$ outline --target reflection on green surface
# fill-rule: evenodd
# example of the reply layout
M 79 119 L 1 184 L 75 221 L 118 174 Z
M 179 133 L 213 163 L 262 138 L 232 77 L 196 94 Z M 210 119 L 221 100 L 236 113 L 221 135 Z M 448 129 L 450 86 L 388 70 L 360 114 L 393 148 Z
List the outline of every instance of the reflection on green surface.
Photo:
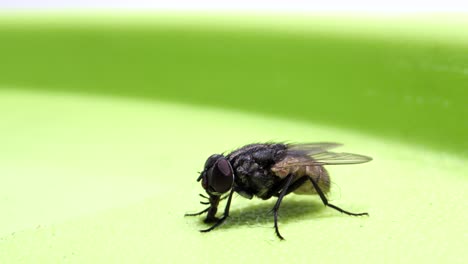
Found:
M 41 25 L 36 27 L 34 18 L 28 18 L 24 26 L 14 26 L 24 20 L 20 17 L 0 20 L 0 84 L 13 87 L 133 96 L 239 109 L 348 128 L 437 148 L 441 151 L 450 151 L 466 155 L 468 129 L 466 104 L 468 81 L 468 36 L 451 25 L 438 24 L 429 18 L 430 22 L 406 20 L 382 23 L 381 27 L 374 26 L 379 20 L 360 21 L 345 18 L 332 20 L 308 18 L 284 25 L 281 20 L 264 22 L 263 29 L 248 26 L 248 21 L 234 26 L 236 19 L 231 16 L 229 28 L 209 26 L 209 19 L 189 18 L 180 22 L 180 16 L 149 19 L 138 22 L 127 17 L 113 17 L 115 24 L 102 17 L 102 25 L 96 15 L 92 24 L 85 19 L 77 20 L 62 18 L 35 18 Z M 468 22 L 460 20 L 459 30 Z M 218 25 L 219 18 L 211 23 Z
M 163 263 L 178 262 L 205 263 L 209 258 L 224 263 L 244 263 L 260 256 L 265 263 L 286 263 L 293 257 L 296 262 L 308 262 L 318 259 L 328 263 L 358 262 L 377 263 L 382 261 L 404 263 L 462 263 L 466 258 L 466 207 L 467 173 L 466 160 L 396 143 L 385 138 L 376 138 L 334 128 L 218 110 L 163 103 L 159 101 L 143 102 L 138 100 L 85 96 L 58 95 L 53 93 L 20 92 L 0 90 L 0 144 L 2 148 L 0 156 L 0 263 L 55 263 L 59 262 L 86 263 L 120 262 L 129 263 Z M 331 199 L 336 204 L 352 211 L 369 211 L 370 217 L 349 217 L 323 207 L 318 197 L 290 195 L 286 197 L 280 211 L 280 228 L 287 241 L 280 242 L 274 234 L 272 215 L 268 213 L 275 201 L 248 200 L 236 195 L 232 202 L 231 218 L 217 230 L 206 235 L 198 232 L 204 225 L 201 218 L 184 218 L 182 214 L 201 209 L 198 194 L 203 188 L 195 181 L 208 155 L 228 150 L 259 139 L 307 141 L 337 140 L 346 144 L 341 150 L 367 154 L 375 158 L 372 162 L 360 165 L 328 167 L 333 181 Z

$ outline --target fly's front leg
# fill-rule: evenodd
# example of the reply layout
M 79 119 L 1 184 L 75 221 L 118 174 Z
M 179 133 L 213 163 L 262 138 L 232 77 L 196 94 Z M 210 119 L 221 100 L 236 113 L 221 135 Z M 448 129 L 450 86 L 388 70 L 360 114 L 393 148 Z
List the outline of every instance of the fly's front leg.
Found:
M 212 223 L 218 221 L 218 218 L 214 215 L 216 215 L 218 206 L 220 201 L 220 196 L 212 195 L 210 193 L 210 197 L 207 199 L 209 199 L 210 207 L 208 211 L 206 219 L 203 221 L 206 223 Z
M 209 207 L 207 211 L 208 211 L 208 213 L 206 219 L 203 221 L 206 223 L 212 223 L 218 221 L 219 219 L 215 216 L 217 211 L 217 207 Z
M 208 211 L 211 207 L 209 207 L 197 213 L 188 213 L 183 216 L 197 216 L 202 214 Z
M 208 232 L 212 230 L 223 223 L 229 215 L 230 206 L 234 190 L 231 190 L 230 194 L 229 194 L 226 206 L 224 212 L 223 217 L 219 219 L 216 219 L 216 223 L 208 229 L 200 230 L 202 232 Z M 207 219 L 204 221 L 208 220 L 208 216 Z M 214 218 L 214 215 L 213 216 Z
M 208 197 L 202 194 L 200 194 L 201 197 L 209 200 L 208 202 L 204 202 L 202 201 L 199 203 L 204 204 L 209 204 L 210 206 L 201 211 L 197 213 L 189 213 L 184 215 L 187 216 L 197 216 L 202 214 L 208 211 L 206 219 L 203 221 L 206 223 L 212 223 L 218 221 L 218 218 L 215 217 L 217 210 L 218 205 L 220 200 L 220 196 L 209 195 L 211 196 L 209 197 Z

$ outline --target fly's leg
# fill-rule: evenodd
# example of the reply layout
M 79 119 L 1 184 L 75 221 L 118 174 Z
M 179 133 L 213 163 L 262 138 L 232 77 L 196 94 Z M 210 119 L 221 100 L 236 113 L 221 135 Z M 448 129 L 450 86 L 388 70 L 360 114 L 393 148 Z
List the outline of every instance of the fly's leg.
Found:
M 230 194 L 229 194 L 226 206 L 224 212 L 223 217 L 222 217 L 219 219 L 217 219 L 216 223 L 208 229 L 200 230 L 202 232 L 208 232 L 212 230 L 223 223 L 229 215 L 230 206 L 232 198 L 234 191 L 235 190 L 231 190 Z
M 220 201 L 224 200 L 229 197 L 229 194 L 226 195 L 220 198 Z
M 272 196 L 278 197 L 282 190 L 283 190 L 286 183 L 289 179 L 290 178 L 287 177 L 283 178 L 273 186 L 270 189 L 264 196 L 264 198 L 269 198 Z
M 205 196 L 202 194 L 200 194 L 201 197 L 209 200 L 209 202 L 204 202 L 202 201 L 199 203 L 204 204 L 209 204 L 210 206 L 203 210 L 197 213 L 193 213 L 185 214 L 185 216 L 197 216 L 207 212 L 207 217 L 204 221 L 206 222 L 204 223 L 209 223 L 214 222 L 218 220 L 219 219 L 215 217 L 217 210 L 218 204 L 220 200 L 221 199 L 217 196 L 213 196 L 209 197 Z
M 214 216 L 216 213 L 217 209 L 218 208 L 209 206 L 209 207 L 199 212 L 195 213 L 188 213 L 183 216 L 197 216 L 202 214 L 206 212 L 208 212 L 207 218 L 203 221 L 206 223 L 210 223 L 214 222 L 218 220 L 219 219 Z
M 197 213 L 188 213 L 183 216 L 197 216 L 202 214 L 208 211 L 211 207 L 209 207 Z
M 209 200 L 210 198 L 200 193 L 199 196 L 201 197 Z M 220 198 L 220 201 L 224 200 L 230 195 L 228 194 Z
M 219 199 L 219 201 L 225 200 L 229 195 L 230 194 L 228 194 L 224 196 Z M 200 204 L 206 205 L 210 204 L 210 202 L 200 201 Z M 210 198 L 202 194 L 199 194 L 201 197 L 206 199 L 210 200 Z
M 293 192 L 298 188 L 304 184 L 308 179 L 308 176 L 304 176 L 298 179 L 289 186 L 287 191 L 285 195 L 287 195 L 292 192 Z M 278 197 L 282 193 L 278 191 L 278 192 L 273 195 L 273 196 Z
M 332 208 L 342 213 L 353 216 L 357 216 L 370 215 L 367 213 L 355 213 L 349 212 L 338 207 L 328 202 L 327 198 L 319 187 L 317 183 L 313 180 L 313 178 L 309 176 L 308 178 L 311 182 L 315 189 L 317 193 L 320 197 L 325 206 L 331 207 Z
M 357 216 L 368 215 L 368 213 L 352 213 L 342 209 L 334 205 L 329 203 L 326 197 L 315 181 L 309 176 L 303 176 L 290 185 L 285 195 L 289 194 L 289 193 L 293 192 L 303 184 L 309 179 L 312 183 L 317 193 L 320 197 L 322 201 L 325 205 L 334 209 L 342 213 L 349 214 L 347 215 Z M 273 196 L 278 196 L 281 194 L 279 193 L 278 193 Z
M 290 175 L 285 178 L 287 179 L 283 187 L 276 203 L 274 207 L 273 206 L 274 220 L 274 225 L 276 234 L 281 240 L 285 240 L 284 239 L 281 235 L 278 228 L 277 217 L 278 219 L 278 211 L 283 198 L 286 194 L 293 178 L 293 175 Z

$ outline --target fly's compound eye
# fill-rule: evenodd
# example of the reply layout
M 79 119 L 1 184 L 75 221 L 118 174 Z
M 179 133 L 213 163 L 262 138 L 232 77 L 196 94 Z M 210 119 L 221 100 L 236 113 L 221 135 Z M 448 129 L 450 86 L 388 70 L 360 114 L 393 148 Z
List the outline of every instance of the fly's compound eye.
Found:
M 222 155 L 218 154 L 214 154 L 212 155 L 206 160 L 205 165 L 204 164 L 205 170 L 206 170 L 212 167 L 219 159 L 224 158 Z
M 234 179 L 233 169 L 229 163 L 226 158 L 219 158 L 214 164 L 212 168 L 208 171 L 207 176 L 207 184 L 209 189 L 217 193 L 224 193 L 230 190 L 232 186 Z

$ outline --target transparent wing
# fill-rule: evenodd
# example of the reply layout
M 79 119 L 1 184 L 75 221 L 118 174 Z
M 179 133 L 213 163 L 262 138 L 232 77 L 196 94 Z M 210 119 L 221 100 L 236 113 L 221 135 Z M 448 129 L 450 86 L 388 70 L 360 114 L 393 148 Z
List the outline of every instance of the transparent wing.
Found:
M 297 153 L 295 154 L 312 155 L 320 153 L 327 152 L 327 150 L 341 146 L 343 145 L 339 143 L 329 142 L 318 142 L 316 143 L 308 143 L 292 144 L 288 144 L 288 152 L 292 154 Z
M 319 162 L 326 165 L 330 165 L 351 164 L 356 164 L 365 163 L 371 161 L 372 159 L 371 157 L 363 155 L 351 153 L 347 153 L 323 152 L 325 153 L 320 153 L 316 155 L 312 155 L 311 157 L 314 161 Z
M 305 156 L 309 158 L 305 160 L 303 158 L 297 159 L 292 158 L 288 161 L 282 163 L 280 167 L 304 166 L 323 165 L 334 165 L 357 164 L 368 162 L 372 160 L 372 158 L 364 155 L 349 153 L 343 153 L 331 152 L 327 150 L 333 148 L 340 146 L 342 145 L 338 143 L 320 142 L 322 143 L 317 143 L 295 144 L 288 145 L 287 156 L 294 157 L 303 157 Z

